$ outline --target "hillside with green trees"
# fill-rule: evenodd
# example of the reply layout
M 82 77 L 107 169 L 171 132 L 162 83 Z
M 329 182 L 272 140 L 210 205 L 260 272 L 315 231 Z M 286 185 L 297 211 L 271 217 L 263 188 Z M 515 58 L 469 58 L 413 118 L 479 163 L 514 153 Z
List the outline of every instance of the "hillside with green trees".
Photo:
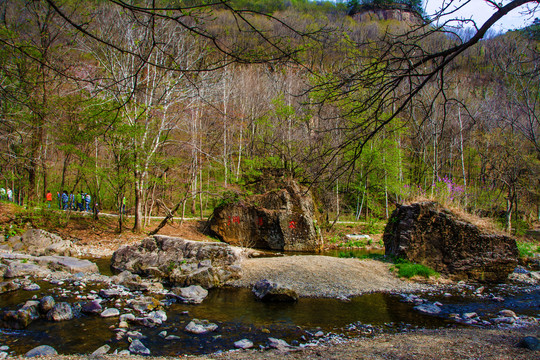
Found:
M 104 212 L 117 212 L 125 196 L 127 212 L 135 216 L 134 231 L 145 230 L 151 216 L 163 216 L 176 206 L 178 216 L 206 218 L 223 198 L 243 191 L 244 185 L 267 168 L 280 169 L 312 189 L 321 219 L 359 220 L 386 219 L 397 204 L 428 198 L 483 216 L 493 217 L 510 232 L 521 234 L 540 219 L 540 71 L 538 25 L 488 38 L 461 38 L 457 31 L 434 27 L 428 20 L 410 22 L 393 19 L 357 21 L 349 14 L 386 7 L 423 14 L 421 1 L 351 1 L 347 4 L 301 0 L 243 1 L 137 1 L 120 6 L 115 2 L 38 1 L 26 2 L 8 0 L 0 3 L 0 187 L 14 190 L 14 200 L 25 206 L 44 206 L 46 192 L 88 192 Z

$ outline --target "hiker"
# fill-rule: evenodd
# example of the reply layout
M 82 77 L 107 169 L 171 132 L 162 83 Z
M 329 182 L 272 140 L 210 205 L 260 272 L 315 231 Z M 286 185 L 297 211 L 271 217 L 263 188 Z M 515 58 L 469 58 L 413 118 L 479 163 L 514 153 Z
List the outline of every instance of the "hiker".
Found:
M 53 197 L 52 193 L 48 190 L 47 189 L 46 198 L 46 203 L 48 204 L 47 206 L 50 210 L 52 202 L 53 198 Z
M 68 207 L 70 210 L 77 210 L 74 208 L 75 202 L 74 196 L 72 192 L 70 192 L 68 198 L 69 196 L 69 200 Z
M 90 212 L 91 208 L 90 210 L 91 197 L 89 193 L 88 192 L 85 196 L 86 207 L 86 211 L 89 212 Z
M 126 199 L 124 195 L 122 199 L 121 212 L 123 214 L 125 214 L 126 203 Z
M 60 192 L 57 192 L 57 200 L 58 208 L 61 209 L 62 209 L 62 196 Z
M 64 190 L 61 196 L 62 203 L 63 207 L 62 206 L 63 210 L 67 210 L 68 208 L 68 206 L 69 198 L 66 190 Z
M 13 201 L 13 193 L 11 189 L 9 187 L 7 190 L 7 197 L 8 201 Z
M 83 206 L 82 201 L 83 203 L 82 191 L 81 191 L 75 195 L 76 206 L 76 210 L 81 211 L 83 211 Z

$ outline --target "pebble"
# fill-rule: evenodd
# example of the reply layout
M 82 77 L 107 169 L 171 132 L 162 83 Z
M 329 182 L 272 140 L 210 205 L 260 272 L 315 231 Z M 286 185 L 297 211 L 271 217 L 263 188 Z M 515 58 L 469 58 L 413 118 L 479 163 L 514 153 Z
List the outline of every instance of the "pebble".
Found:
M 180 337 L 175 335 L 169 335 L 164 338 L 167 340 L 176 340 L 180 339 Z
M 0 354 L 0 360 L 6 359 L 8 355 L 8 353 L 6 352 L 1 351 Z

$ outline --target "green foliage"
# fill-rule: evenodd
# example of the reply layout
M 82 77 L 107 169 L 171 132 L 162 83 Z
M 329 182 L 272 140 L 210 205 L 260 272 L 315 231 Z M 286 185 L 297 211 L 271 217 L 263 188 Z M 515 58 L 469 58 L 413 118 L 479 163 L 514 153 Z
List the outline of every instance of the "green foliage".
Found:
M 0 233 L 3 233 L 5 241 L 6 240 L 7 240 L 11 237 L 15 236 L 20 235 L 24 232 L 24 229 L 20 227 L 16 224 L 11 224 L 7 225 L 7 224 L 3 226 L 0 226 Z
M 349 258 L 366 259 L 370 259 L 385 262 L 391 262 L 392 258 L 382 254 L 357 254 L 353 251 L 343 251 L 339 252 L 338 257 L 343 258 Z
M 421 276 L 427 278 L 434 276 L 439 278 L 440 274 L 425 265 L 412 263 L 406 260 L 402 259 L 396 259 L 392 270 L 397 270 L 397 275 L 400 277 L 410 278 L 414 276 Z
M 385 226 L 385 223 L 380 221 L 380 220 L 373 217 L 370 217 L 363 231 L 367 234 L 378 234 L 382 232 Z
M 224 206 L 238 202 L 241 198 L 239 193 L 235 191 L 229 190 L 228 190 L 224 192 L 223 193 L 216 207 L 216 208 L 219 207 Z
M 534 243 L 528 242 L 517 241 L 517 245 L 519 253 L 520 258 L 529 258 L 534 256 L 534 254 L 539 254 L 540 252 L 540 245 Z

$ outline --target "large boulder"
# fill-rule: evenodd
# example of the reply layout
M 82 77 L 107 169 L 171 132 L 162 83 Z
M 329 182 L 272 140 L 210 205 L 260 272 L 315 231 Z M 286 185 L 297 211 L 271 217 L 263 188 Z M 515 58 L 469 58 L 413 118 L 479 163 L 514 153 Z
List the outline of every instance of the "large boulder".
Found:
M 296 251 L 317 252 L 322 250 L 323 242 L 314 225 L 314 206 L 312 198 L 308 190 L 303 188 L 294 181 L 290 181 L 282 188 L 274 189 L 261 194 L 249 196 L 243 199 L 223 204 L 215 209 L 210 222 L 210 231 L 221 240 L 230 244 L 238 246 L 285 251 Z
M 145 239 L 138 245 L 122 247 L 113 254 L 111 266 L 115 271 L 128 271 L 141 276 L 152 277 L 165 280 L 174 285 L 183 286 L 200 285 L 206 288 L 210 288 L 221 285 L 227 281 L 238 277 L 240 269 L 237 264 L 242 258 L 242 251 L 227 244 L 215 242 L 204 242 L 187 240 L 179 238 L 157 235 Z
M 392 214 L 385 229 L 383 240 L 384 240 L 386 254 L 406 259 L 412 262 L 423 264 L 457 279 L 470 279 L 494 282 L 504 281 L 517 265 L 518 259 L 518 250 L 515 240 L 505 235 L 488 233 L 434 202 L 422 202 L 398 207 Z
M 9 238 L 7 245 L 14 251 L 24 252 L 25 253 L 36 256 L 51 255 L 62 255 L 67 256 L 76 255 L 76 251 L 73 246 L 72 242 L 68 240 L 64 240 L 56 235 L 40 229 L 30 229 L 21 236 L 17 236 Z

